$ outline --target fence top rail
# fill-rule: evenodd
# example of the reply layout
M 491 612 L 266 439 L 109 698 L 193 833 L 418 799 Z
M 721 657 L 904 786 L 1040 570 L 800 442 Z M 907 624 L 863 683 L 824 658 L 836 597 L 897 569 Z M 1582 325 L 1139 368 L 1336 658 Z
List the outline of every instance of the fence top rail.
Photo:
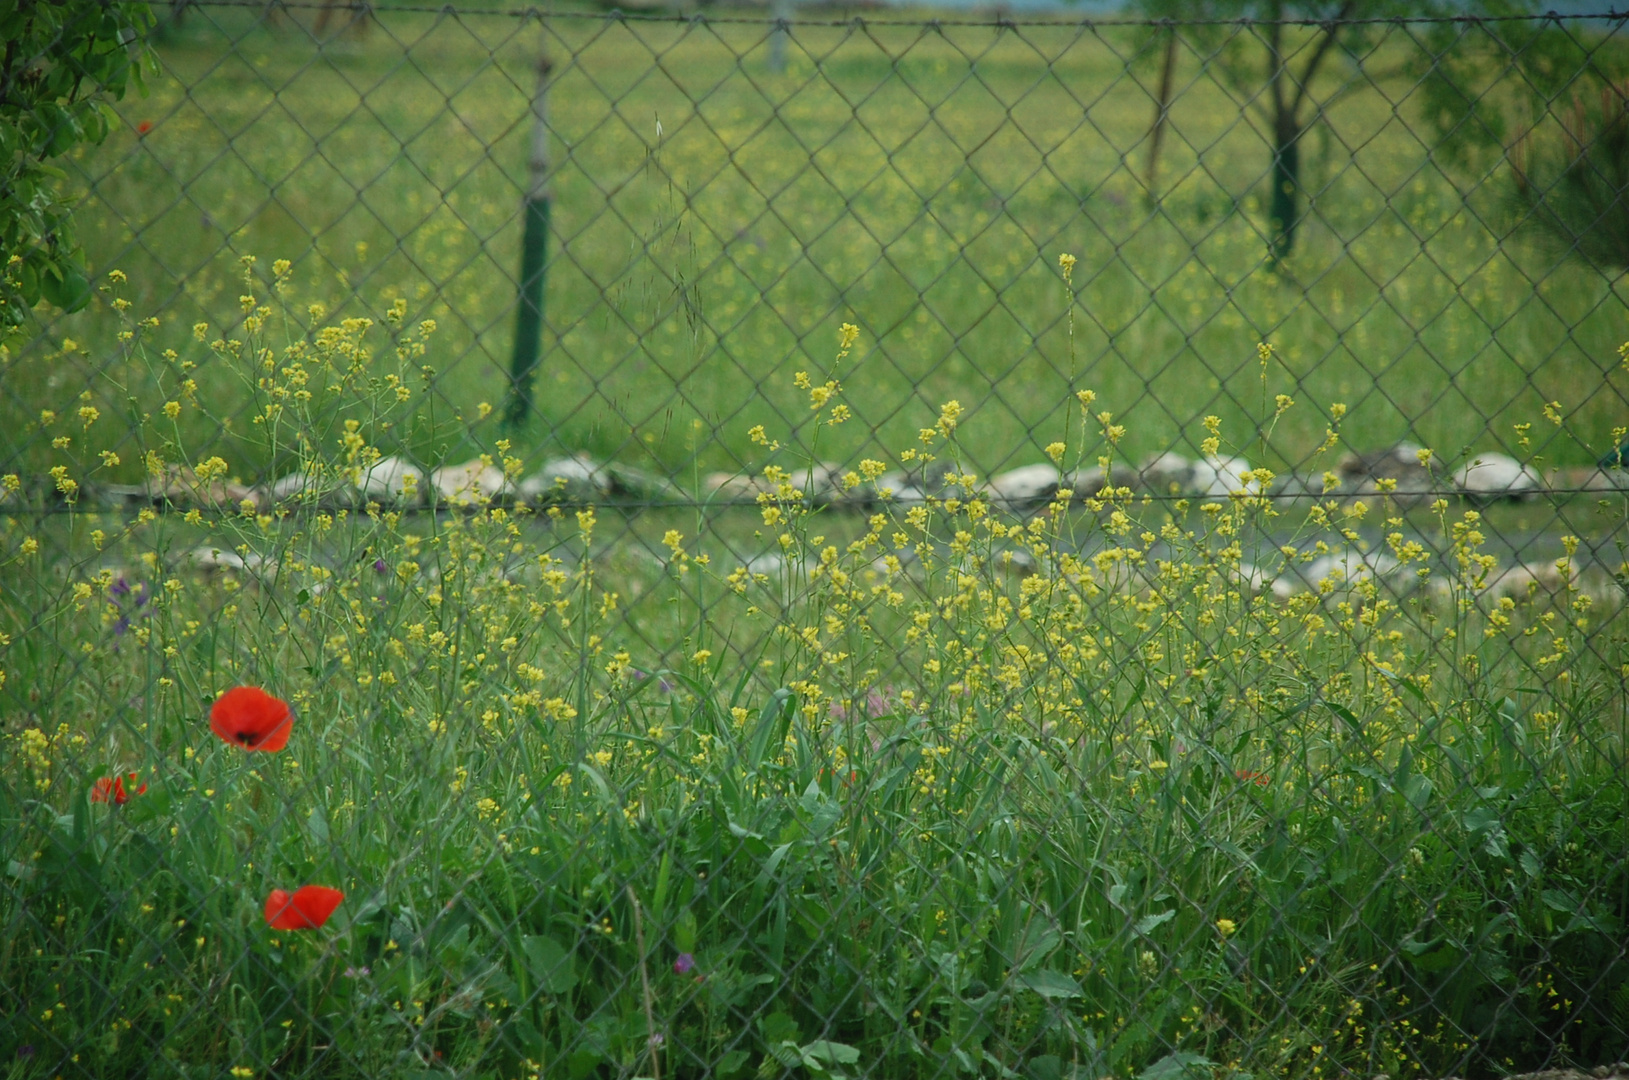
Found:
M 1323 18 L 1307 16 L 1276 18 L 1253 17 L 1156 17 L 1037 15 L 1017 15 L 999 10 L 949 18 L 897 17 L 856 14 L 819 18 L 772 15 L 773 22 L 810 27 L 864 27 L 869 26 L 1017 28 L 1021 27 L 1158 28 L 1177 26 L 1288 27 L 1462 25 L 1545 23 L 1629 22 L 1629 9 L 1610 9 L 1572 13 L 1546 12 L 1495 14 L 1437 14 Z M 386 6 L 365 2 L 336 4 L 325 0 L 188 0 L 189 7 L 300 10 L 346 9 L 378 14 L 424 14 L 460 17 L 504 17 L 520 19 L 565 19 L 581 21 L 761 25 L 767 20 L 764 14 L 717 14 L 700 11 L 623 9 L 613 8 L 599 11 L 565 10 L 542 6 L 467 6 L 452 4 L 390 4 Z

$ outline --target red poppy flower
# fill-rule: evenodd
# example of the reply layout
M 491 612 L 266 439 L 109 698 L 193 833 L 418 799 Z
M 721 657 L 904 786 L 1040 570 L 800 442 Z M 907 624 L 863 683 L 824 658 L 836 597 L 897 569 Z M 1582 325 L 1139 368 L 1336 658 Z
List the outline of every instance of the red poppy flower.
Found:
M 138 774 L 133 772 L 122 776 L 99 778 L 93 786 L 90 798 L 93 803 L 102 803 L 111 802 L 116 805 L 123 805 L 134 795 L 144 794 L 148 788 L 145 783 L 138 784 Z M 126 777 L 131 785 L 126 789 Z
M 153 127 L 153 122 L 144 119 L 137 124 L 137 130 L 139 135 L 145 135 L 151 131 Z
M 283 889 L 272 889 L 265 903 L 264 914 L 268 926 L 277 930 L 296 930 L 321 928 L 343 900 L 345 896 L 341 890 L 319 885 L 305 885 L 291 895 Z
M 1254 783 L 1258 786 L 1269 786 L 1270 778 L 1264 773 L 1248 770 L 1235 770 L 1235 776 L 1239 781 L 1247 783 Z
M 287 703 L 256 687 L 240 686 L 228 690 L 217 699 L 210 711 L 210 728 L 221 739 L 250 751 L 258 750 L 276 752 L 285 747 L 292 729 L 292 713 Z

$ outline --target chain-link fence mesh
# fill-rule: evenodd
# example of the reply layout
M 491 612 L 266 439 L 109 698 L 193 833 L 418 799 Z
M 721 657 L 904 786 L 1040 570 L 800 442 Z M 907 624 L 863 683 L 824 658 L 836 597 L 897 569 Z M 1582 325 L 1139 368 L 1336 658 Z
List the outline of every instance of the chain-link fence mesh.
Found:
M 501 11 L 191 1 L 157 9 L 146 94 L 118 101 L 110 137 L 61 161 L 97 294 L 78 314 L 41 310 L 0 350 L 0 836 L 0 1072 L 16 1077 L 1007 1077 L 1484 1076 L 1629 1059 L 1629 786 L 1625 782 L 1625 326 L 1617 276 L 1629 262 L 1629 52 L 1618 17 L 1158 21 Z

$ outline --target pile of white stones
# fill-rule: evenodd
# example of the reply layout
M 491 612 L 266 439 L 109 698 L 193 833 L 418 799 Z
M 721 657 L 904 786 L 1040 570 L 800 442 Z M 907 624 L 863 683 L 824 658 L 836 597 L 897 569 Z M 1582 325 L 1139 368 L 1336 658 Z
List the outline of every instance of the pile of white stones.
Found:
M 818 462 L 792 469 L 790 483 L 807 504 L 869 512 L 887 504 L 916 505 L 937 498 L 982 498 L 1013 513 L 1035 510 L 1055 502 L 1064 489 L 1076 501 L 1102 496 L 1108 488 L 1156 497 L 1206 500 L 1265 495 L 1280 503 L 1336 498 L 1388 499 L 1404 509 L 1453 495 L 1478 505 L 1564 495 L 1629 491 L 1629 469 L 1556 469 L 1544 474 L 1502 453 L 1476 453 L 1450 469 L 1418 447 L 1405 442 L 1377 452 L 1347 455 L 1330 474 L 1273 476 L 1238 455 L 1203 455 L 1192 458 L 1170 451 L 1150 456 L 1135 466 L 1067 468 L 1041 462 L 1008 469 L 986 479 L 965 475 L 945 461 L 864 479 L 836 462 Z M 488 456 L 428 470 L 401 456 L 388 456 L 344 474 L 293 472 L 265 485 L 249 486 L 221 477 L 200 478 L 190 467 L 171 465 L 160 477 L 143 485 L 92 484 L 81 493 L 81 502 L 266 509 L 278 506 L 359 507 L 367 504 L 461 508 L 506 504 L 687 503 L 696 497 L 713 504 L 752 503 L 779 488 L 766 478 L 737 472 L 708 474 L 695 496 L 656 473 L 579 454 L 550 459 L 522 479 L 507 476 Z M 33 486 L 40 493 L 52 492 L 51 480 L 41 476 Z M 0 501 L 26 499 L 27 492 L 0 492 Z

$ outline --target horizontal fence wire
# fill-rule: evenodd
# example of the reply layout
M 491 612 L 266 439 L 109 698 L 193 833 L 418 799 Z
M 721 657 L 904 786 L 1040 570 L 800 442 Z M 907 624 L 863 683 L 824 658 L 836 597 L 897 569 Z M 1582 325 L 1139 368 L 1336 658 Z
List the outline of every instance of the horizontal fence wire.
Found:
M 1118 16 L 768 8 L 606 10 L 184 0 L 111 42 L 145 64 L 142 90 L 107 101 L 108 131 L 48 160 L 73 203 L 71 231 L 18 244 L 5 287 L 44 251 L 78 250 L 92 286 L 83 308 L 36 305 L 0 345 L 0 1069 L 16 1077 L 997 1077 L 1026 1080 L 1629 1075 L 1629 788 L 1625 757 L 1629 357 L 1620 277 L 1629 264 L 1629 15 L 1285 5 L 1281 20 L 1150 2 Z M 66 61 L 49 51 L 5 60 L 8 96 Z

